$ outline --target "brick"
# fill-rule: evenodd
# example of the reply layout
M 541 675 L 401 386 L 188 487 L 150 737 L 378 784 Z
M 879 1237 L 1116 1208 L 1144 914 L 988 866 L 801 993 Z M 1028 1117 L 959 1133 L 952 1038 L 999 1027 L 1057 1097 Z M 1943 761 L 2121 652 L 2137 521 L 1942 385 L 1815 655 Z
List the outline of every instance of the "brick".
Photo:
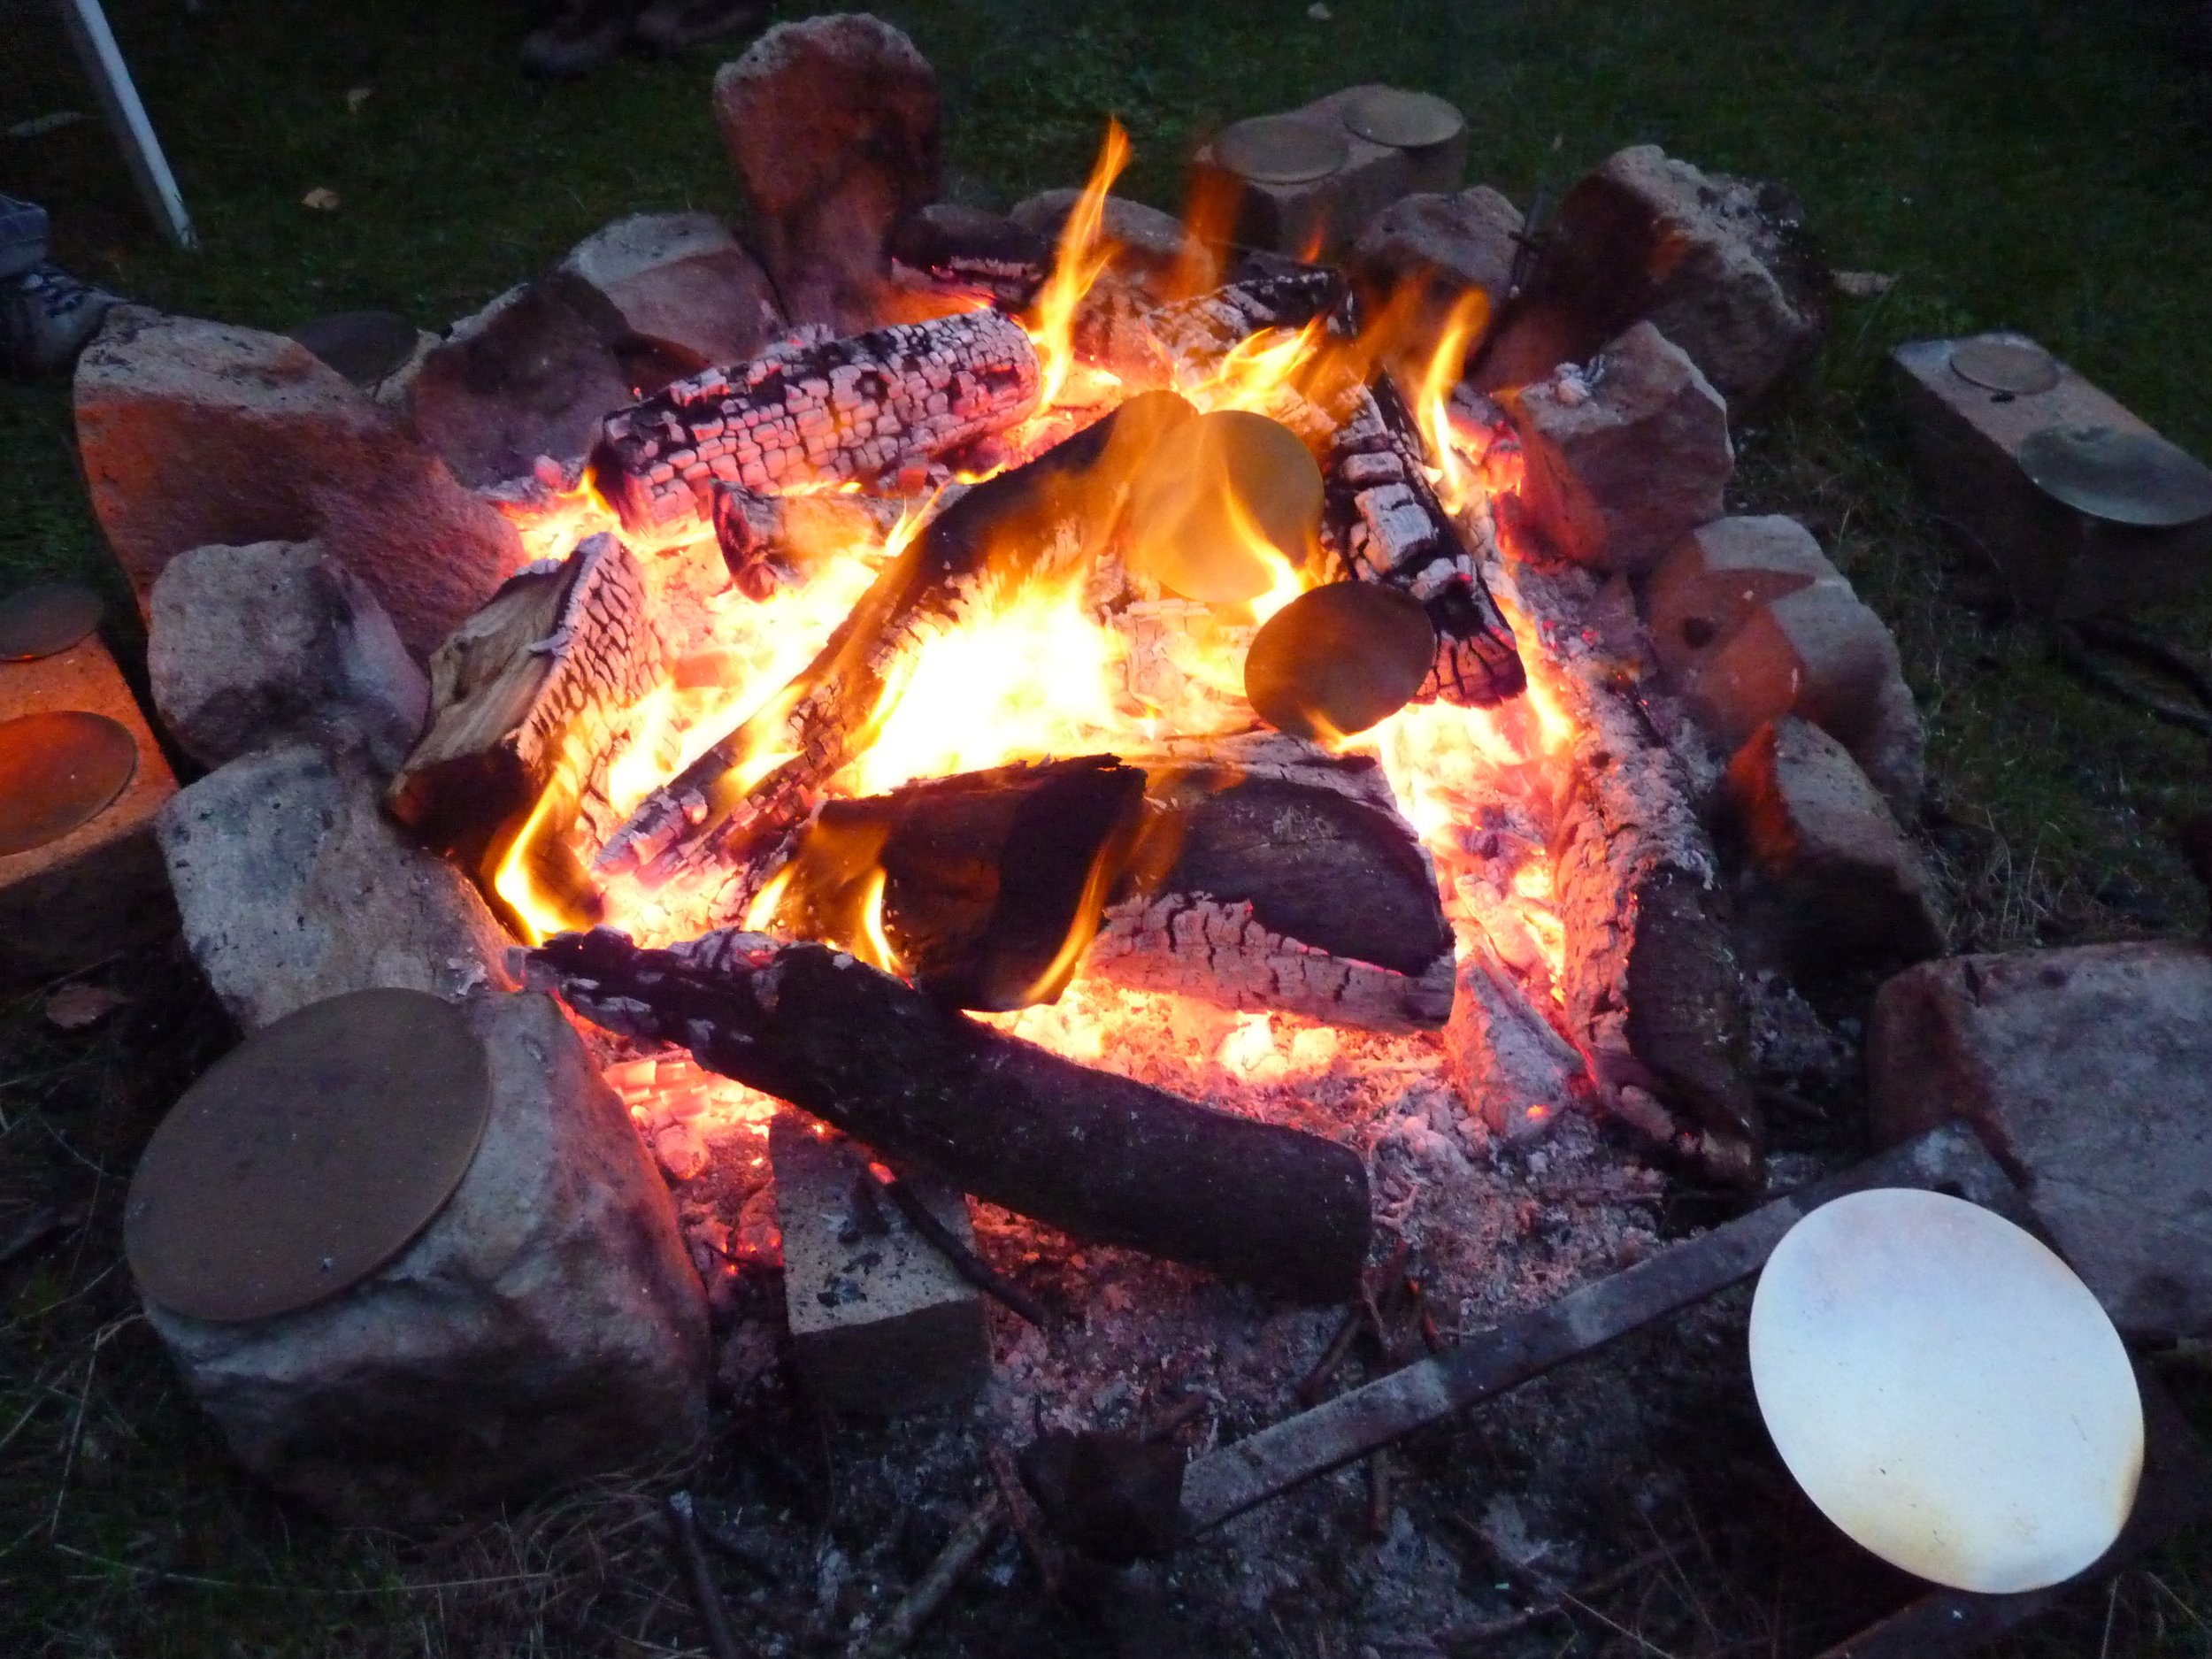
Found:
M 156 813 L 178 791 L 175 778 L 111 656 L 96 634 L 59 655 L 26 663 L 0 664 L 0 721 L 45 711 L 82 710 L 111 718 L 127 729 L 138 746 L 137 771 L 119 797 L 88 823 L 45 846 L 0 856 L 0 979 L 37 980 L 87 967 L 139 941 L 174 929 L 176 919 L 153 826 Z
M 964 1401 L 979 1393 L 989 1377 L 990 1352 L 981 1297 L 888 1202 L 874 1195 L 856 1203 L 862 1153 L 817 1132 L 811 1119 L 787 1111 L 775 1118 L 769 1132 L 785 1271 L 786 1302 L 795 1370 L 818 1399 L 840 1409 L 885 1417 Z M 969 1244 L 973 1238 L 964 1196 L 940 1182 L 909 1173 L 905 1178 L 940 1221 Z

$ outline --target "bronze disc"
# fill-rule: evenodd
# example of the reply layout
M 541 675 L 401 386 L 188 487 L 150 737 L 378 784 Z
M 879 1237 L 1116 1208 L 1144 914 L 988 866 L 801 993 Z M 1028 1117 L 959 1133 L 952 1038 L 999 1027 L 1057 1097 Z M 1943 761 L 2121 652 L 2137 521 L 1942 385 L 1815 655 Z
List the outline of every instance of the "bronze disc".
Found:
M 2157 434 L 2100 426 L 2050 426 L 2030 435 L 2020 446 L 2016 459 L 2033 483 L 2055 499 L 2090 517 L 2133 527 L 2173 527 L 2212 517 L 2212 472 L 2195 457 Z
M 1312 589 L 1293 601 L 1260 629 L 1248 654 L 1244 675 L 1248 698 L 1263 720 L 1288 733 L 1323 740 L 1363 732 L 1397 710 L 1417 693 L 1433 664 L 1437 644 L 1433 627 L 1420 603 L 1399 589 L 1366 582 L 1343 581 Z
M 137 742 L 127 727 L 107 717 L 83 711 L 42 711 L 0 722 L 0 856 L 22 853 L 57 841 L 97 816 L 119 797 L 135 774 L 138 760 Z
M 1214 155 L 1223 167 L 1250 182 L 1288 185 L 1315 181 L 1339 171 L 1349 158 L 1349 145 L 1340 132 L 1283 116 L 1261 116 L 1239 122 L 1224 130 L 1214 143 Z
M 1224 409 L 1183 423 L 1152 449 L 1131 486 L 1131 567 L 1145 572 L 1182 597 L 1214 604 L 1242 603 L 1259 597 L 1274 587 L 1277 572 L 1260 555 L 1270 548 L 1294 568 L 1302 565 L 1318 533 L 1324 486 L 1317 462 L 1296 434 L 1277 420 L 1248 411 Z
M 2062 377 L 2055 359 L 2046 350 L 2030 342 L 1996 339 L 1978 339 L 1964 342 L 1953 350 L 1949 362 L 1955 373 L 1973 384 L 1989 390 L 2017 396 L 2034 396 L 2057 388 Z
M 246 1040 L 195 1082 L 156 1130 L 134 1174 L 126 1211 L 126 1250 L 142 1294 L 159 1306 L 187 1317 L 222 1322 L 259 1318 L 306 1308 L 357 1284 L 398 1255 L 448 1202 L 476 1154 L 488 1115 L 492 1087 L 485 1048 L 456 1008 L 425 992 L 388 988 L 358 991 L 305 1006 Z
M 1403 149 L 1424 149 L 1447 142 L 1464 130 L 1464 119 L 1454 105 L 1434 95 L 1391 88 L 1374 88 L 1349 101 L 1341 111 L 1342 122 L 1350 132 L 1372 142 Z
M 0 662 L 28 661 L 53 656 L 75 645 L 93 632 L 102 617 L 102 601 L 88 588 L 74 584 L 45 584 L 23 589 L 0 599 Z

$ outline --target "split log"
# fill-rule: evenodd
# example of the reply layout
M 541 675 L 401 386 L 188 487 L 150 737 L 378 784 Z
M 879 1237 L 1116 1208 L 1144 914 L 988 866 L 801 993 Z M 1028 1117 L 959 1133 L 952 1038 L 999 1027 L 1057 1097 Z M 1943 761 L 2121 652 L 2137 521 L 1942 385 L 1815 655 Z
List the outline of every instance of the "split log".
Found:
M 1019 325 L 994 311 L 979 311 L 885 328 L 763 357 L 743 365 L 694 375 L 606 419 L 588 465 L 594 483 L 632 531 L 641 533 L 705 522 L 716 481 L 739 482 L 760 491 L 885 477 L 1019 423 L 1035 409 L 1041 377 L 1036 353 Z
M 757 491 L 741 484 L 718 482 L 712 493 L 710 516 L 718 543 L 734 584 L 751 599 L 764 599 L 780 585 L 801 580 L 818 564 L 857 548 L 881 545 L 907 509 L 904 502 L 843 493 L 782 495 Z
M 565 767 L 576 785 L 607 752 L 626 711 L 652 687 L 661 656 L 648 613 L 645 583 L 636 562 L 618 537 L 603 534 L 587 539 L 565 561 L 531 567 L 509 580 L 440 647 L 430 659 L 433 721 L 388 787 L 388 810 L 441 850 L 475 863 L 502 828 L 529 810 Z
M 793 1102 L 894 1159 L 911 1163 L 981 1198 L 1094 1241 L 1123 1244 L 1305 1301 L 1341 1301 L 1356 1290 L 1371 1230 L 1364 1164 L 1354 1151 L 1316 1135 L 1231 1116 L 1060 1057 L 942 1008 L 915 988 L 818 943 L 780 946 L 762 936 L 726 930 L 667 951 L 641 950 L 616 932 L 560 935 L 526 956 L 532 979 L 552 984 L 587 1018 L 636 1039 L 685 1044 L 702 1064 Z
M 1427 480 L 1425 441 L 1394 384 L 1386 376 L 1359 394 L 1334 434 L 1324 467 L 1324 534 L 1353 578 L 1398 587 L 1423 603 L 1438 634 L 1438 659 L 1416 700 L 1487 708 L 1522 693 L 1526 677 L 1510 626 L 1490 594 L 1474 553 Z

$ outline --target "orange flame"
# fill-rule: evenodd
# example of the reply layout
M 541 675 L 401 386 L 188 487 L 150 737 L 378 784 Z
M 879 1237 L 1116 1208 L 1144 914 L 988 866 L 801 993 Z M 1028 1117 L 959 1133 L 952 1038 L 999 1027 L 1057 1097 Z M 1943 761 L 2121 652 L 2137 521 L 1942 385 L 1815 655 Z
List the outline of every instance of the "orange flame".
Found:
M 1461 513 L 1479 490 L 1481 482 L 1477 469 L 1462 453 L 1449 417 L 1449 397 L 1462 379 L 1467 350 L 1488 322 L 1489 304 L 1486 292 L 1471 288 L 1455 302 L 1422 369 L 1413 409 L 1432 463 L 1440 474 L 1436 483 L 1439 497 L 1447 512 Z
M 1112 183 L 1125 165 L 1131 150 L 1126 134 L 1118 120 L 1110 119 L 1104 141 L 1089 179 L 1064 224 L 1054 268 L 1034 302 L 1034 319 L 1028 329 L 1038 348 L 1042 370 L 1039 408 L 1049 407 L 1064 387 L 1075 361 L 1072 336 L 1076 311 L 1110 261 L 1112 247 L 1102 234 L 1105 201 Z

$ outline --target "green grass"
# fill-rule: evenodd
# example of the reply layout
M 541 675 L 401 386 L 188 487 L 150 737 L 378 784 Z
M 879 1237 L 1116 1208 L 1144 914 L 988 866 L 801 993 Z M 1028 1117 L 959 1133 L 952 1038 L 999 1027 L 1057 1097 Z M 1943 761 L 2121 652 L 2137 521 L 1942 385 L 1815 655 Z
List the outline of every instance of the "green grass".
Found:
M 1333 0 L 1329 21 L 1310 20 L 1302 0 L 1125 0 L 1118 5 L 940 0 L 887 6 L 941 72 L 953 193 L 989 204 L 1079 178 L 1110 111 L 1136 139 L 1130 194 L 1178 206 L 1182 156 L 1215 127 L 1370 78 L 1441 92 L 1467 112 L 1476 179 L 1526 201 L 1626 142 L 1652 141 L 1704 165 L 1784 180 L 1801 193 L 1836 265 L 1896 275 L 1882 299 L 1839 303 L 1819 377 L 1790 408 L 1746 437 L 1735 500 L 1804 517 L 1896 630 L 1931 726 L 1932 834 L 1958 898 L 1960 944 L 1995 947 L 2199 928 L 2203 902 L 2165 841 L 2172 820 L 2207 806 L 2203 742 L 2093 695 L 2053 666 L 2036 629 L 1987 611 L 1970 567 L 1939 535 L 1905 473 L 1880 365 L 1899 341 L 2003 325 L 2028 330 L 2184 445 L 2212 455 L 2212 333 L 2203 323 L 2212 242 L 2205 76 L 2175 59 L 2154 8 L 2042 0 Z M 666 1652 L 691 1630 L 628 1496 L 459 1535 L 430 1546 L 331 1532 L 267 1502 L 238 1477 L 171 1379 L 116 1264 L 117 1195 L 147 1126 L 219 1039 L 176 964 L 153 958 L 109 971 L 135 998 L 114 1032 L 72 1038 L 42 1031 L 28 1002 L 0 1022 L 0 1202 L 58 1186 L 92 1202 L 93 1221 L 27 1263 L 0 1268 L 0 1653 L 59 1655 Z M 97 121 L 0 143 L 0 187 L 50 202 L 62 255 L 87 276 L 158 305 L 273 327 L 350 307 L 392 307 L 432 327 L 469 311 L 620 212 L 688 206 L 741 212 L 706 106 L 713 55 L 661 64 L 629 58 L 575 86 L 532 86 L 511 70 L 517 6 L 303 5 L 271 0 L 118 0 L 110 9 L 205 242 L 187 257 L 151 237 Z M 0 387 L 0 583 L 76 573 L 123 600 L 75 476 L 65 386 Z M 2111 1654 L 2211 1654 L 2212 1548 L 2200 1536 L 2121 1581 Z M 0 0 L 4 121 L 92 104 L 44 6 Z M 2107 1609 L 2101 1592 L 2018 1652 L 2098 1653 Z M 2153 619 L 2167 638 L 2202 653 L 2212 611 L 2196 604 Z M 339 193 L 334 213 L 300 205 L 315 187 Z

